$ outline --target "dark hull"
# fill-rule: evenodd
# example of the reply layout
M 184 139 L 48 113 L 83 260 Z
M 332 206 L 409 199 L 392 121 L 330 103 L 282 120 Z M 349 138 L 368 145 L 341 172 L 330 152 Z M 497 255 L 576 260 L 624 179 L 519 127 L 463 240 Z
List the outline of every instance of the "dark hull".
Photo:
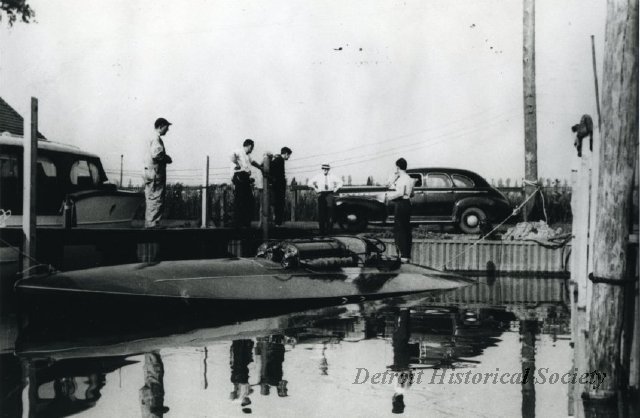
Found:
M 254 319 L 274 316 L 313 309 L 388 298 L 410 294 L 425 293 L 420 291 L 362 295 L 338 297 L 307 298 L 284 300 L 248 299 L 244 300 L 214 299 L 191 299 L 137 295 L 118 295 L 72 292 L 50 290 L 42 291 L 23 289 L 19 293 L 23 325 L 41 328 L 45 334 L 48 327 L 58 332 L 67 328 L 71 330 L 79 326 L 84 328 L 89 327 L 103 330 L 110 329 L 124 330 L 129 329 L 138 329 L 142 326 L 156 327 L 172 323 L 188 322 L 190 328 L 202 324 L 227 324 Z

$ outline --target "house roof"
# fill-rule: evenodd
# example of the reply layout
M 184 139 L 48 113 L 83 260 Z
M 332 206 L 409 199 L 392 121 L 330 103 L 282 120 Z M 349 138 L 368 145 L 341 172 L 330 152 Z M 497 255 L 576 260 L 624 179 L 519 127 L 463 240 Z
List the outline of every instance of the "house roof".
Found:
M 0 96 L 0 133 L 7 132 L 14 135 L 24 136 L 24 118 L 3 99 Z M 43 134 L 38 131 L 38 139 L 46 140 Z

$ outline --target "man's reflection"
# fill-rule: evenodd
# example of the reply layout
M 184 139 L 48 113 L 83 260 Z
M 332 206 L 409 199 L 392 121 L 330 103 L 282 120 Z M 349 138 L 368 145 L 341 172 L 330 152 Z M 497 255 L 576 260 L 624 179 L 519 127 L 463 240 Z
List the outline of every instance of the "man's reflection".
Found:
M 164 375 L 164 367 L 161 356 L 158 352 L 145 353 L 145 360 L 143 368 L 145 385 L 139 391 L 142 415 L 143 418 L 161 418 L 170 409 L 164 405 L 164 385 L 163 381 Z
M 248 414 L 253 411 L 248 407 L 251 403 L 249 396 L 253 391 L 250 386 L 249 381 L 249 370 L 248 366 L 253 360 L 253 353 L 254 341 L 247 339 L 233 340 L 230 350 L 231 383 L 233 384 L 233 389 L 230 395 L 230 399 L 234 401 L 239 401 L 243 412 Z
M 327 357 L 326 359 L 327 342 L 323 342 L 323 347 L 321 353 L 321 358 L 319 366 L 320 374 L 324 376 L 327 376 L 329 367 Z
M 410 348 L 409 344 L 410 330 L 410 311 L 407 309 L 403 309 L 396 315 L 392 337 L 393 351 L 393 364 L 389 367 L 394 372 L 395 392 L 392 398 L 392 413 L 399 414 L 403 413 L 405 408 L 404 397 L 406 391 L 412 383 L 413 379 L 413 374 L 410 367 Z
M 261 395 L 269 396 L 271 386 L 275 386 L 279 397 L 287 397 L 287 381 L 283 379 L 283 365 L 285 353 L 284 339 L 284 335 L 272 335 L 272 336 L 258 339 L 256 350 L 256 355 L 259 355 L 261 360 L 260 391 Z

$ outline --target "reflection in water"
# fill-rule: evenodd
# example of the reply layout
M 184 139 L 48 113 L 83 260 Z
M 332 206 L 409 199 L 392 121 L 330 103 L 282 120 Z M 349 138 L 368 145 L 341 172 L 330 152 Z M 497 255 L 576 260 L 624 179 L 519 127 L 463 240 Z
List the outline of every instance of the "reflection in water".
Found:
M 389 368 L 394 371 L 395 383 L 395 391 L 392 397 L 392 413 L 403 413 L 405 408 L 404 398 L 405 392 L 411 384 L 413 379 L 412 372 L 410 368 L 409 338 L 410 334 L 410 311 L 407 309 L 402 309 L 397 315 L 394 328 L 392 340 L 393 350 L 393 365 Z
M 254 341 L 247 339 L 233 340 L 230 351 L 230 356 L 231 382 L 233 385 L 233 389 L 230 395 L 230 399 L 239 403 L 244 413 L 252 413 L 252 409 L 248 407 L 251 403 L 250 395 L 253 391 L 249 383 L 249 365 L 253 360 L 253 353 Z
M 273 335 L 268 337 L 259 337 L 256 347 L 256 356 L 260 356 L 261 363 L 260 382 L 259 381 L 261 395 L 269 396 L 271 387 L 276 387 L 279 398 L 288 396 L 287 387 L 287 381 L 283 379 L 283 364 L 285 356 L 284 335 Z
M 535 369 L 535 347 L 536 335 L 538 332 L 538 321 L 534 319 L 525 319 L 520 322 L 520 330 L 522 342 L 521 354 L 522 360 L 522 370 L 523 376 L 528 375 L 533 376 Z M 522 384 L 522 418 L 535 418 L 536 393 L 533 379 L 525 379 Z
M 139 391 L 139 395 L 141 406 L 142 418 L 161 418 L 170 409 L 164 405 L 164 399 L 165 395 L 164 388 L 164 365 L 161 357 L 158 352 L 145 353 L 143 370 L 144 374 L 144 385 Z
M 528 382 L 500 402 L 515 405 L 515 414 L 492 408 L 491 402 L 482 404 L 485 392 L 496 396 L 511 387 L 467 385 L 461 393 L 451 386 L 444 387 L 425 384 L 428 372 L 441 374 L 480 367 L 485 364 L 523 371 L 536 367 L 535 349 L 540 347 L 540 335 L 549 334 L 554 344 L 566 345 L 569 318 L 562 283 L 544 279 L 550 288 L 532 292 L 519 278 L 512 283 L 502 277 L 471 288 L 440 295 L 417 296 L 329 308 L 181 333 L 167 330 L 152 339 L 131 339 L 124 344 L 113 344 L 114 335 L 107 335 L 103 344 L 94 336 L 82 347 L 82 331 L 78 330 L 74 343 L 52 340 L 49 345 L 56 349 L 47 353 L 47 342 L 37 338 L 34 345 L 22 334 L 23 372 L 26 416 L 69 416 L 93 408 L 96 416 L 108 416 L 115 402 L 140 407 L 142 417 L 162 417 L 171 408 L 171 416 L 225 416 L 256 412 L 261 416 L 304 415 L 343 413 L 374 415 L 381 411 L 396 413 L 419 416 L 428 410 L 434 415 L 473 415 L 480 402 L 486 414 L 534 416 L 536 405 L 542 405 L 546 396 L 564 397 L 561 391 L 544 392 Z M 354 369 L 361 366 L 385 376 L 387 384 L 353 385 Z M 202 357 L 198 356 L 191 370 L 189 355 L 195 346 L 198 353 L 204 352 L 204 386 L 201 382 Z M 322 403 L 349 393 L 349 402 L 335 402 L 334 410 Z M 171 367 L 178 367 L 191 373 L 191 380 L 181 380 Z M 17 370 L 3 364 L 17 359 L 2 355 L 2 370 Z M 124 387 L 118 387 L 118 378 L 109 378 L 115 371 L 122 372 Z M 8 397 L 9 388 L 2 387 L 2 397 L 20 403 L 19 397 Z M 164 350 L 171 348 L 173 356 L 169 362 Z M 139 362 L 128 358 L 144 352 Z M 188 410 L 186 405 L 196 405 L 202 410 Z M 10 409 L 20 415 L 20 404 Z M 566 406 L 566 398 L 555 402 Z M 422 385 L 416 379 L 423 372 Z M 127 386 L 128 381 L 136 382 L 135 387 Z M 145 377 L 140 388 L 140 376 Z

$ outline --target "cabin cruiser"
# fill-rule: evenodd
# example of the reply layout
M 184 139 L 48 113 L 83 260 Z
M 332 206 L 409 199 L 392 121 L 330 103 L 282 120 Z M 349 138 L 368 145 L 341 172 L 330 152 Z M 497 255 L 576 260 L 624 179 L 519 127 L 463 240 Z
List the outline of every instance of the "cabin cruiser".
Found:
M 75 147 L 40 138 L 38 142 L 36 174 L 36 210 L 38 226 L 74 226 L 87 228 L 129 227 L 135 215 L 144 202 L 143 193 L 118 190 L 115 184 L 110 184 L 98 156 Z M 2 223 L 8 227 L 22 225 L 23 177 L 23 137 L 5 132 L 0 135 L 0 209 L 2 209 Z

